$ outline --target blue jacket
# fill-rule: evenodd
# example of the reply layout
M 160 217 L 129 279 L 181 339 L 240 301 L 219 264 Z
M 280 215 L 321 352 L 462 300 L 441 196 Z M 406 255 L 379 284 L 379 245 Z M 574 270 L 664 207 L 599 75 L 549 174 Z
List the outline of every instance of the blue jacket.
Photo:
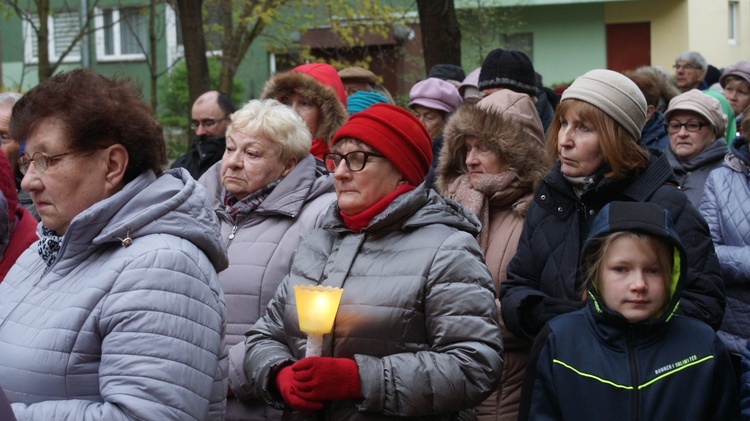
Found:
M 686 263 L 686 255 L 667 212 L 653 204 L 617 202 L 603 208 L 592 226 L 590 238 L 601 237 L 616 231 L 636 231 L 660 238 L 673 246 L 675 259 L 670 302 L 658 318 L 631 324 L 620 314 L 608 308 L 593 285 L 589 286 L 587 307 L 555 318 L 542 330 L 535 343 L 524 385 L 519 420 L 683 420 L 732 420 L 738 418 L 738 395 L 731 363 L 724 346 L 709 326 L 698 320 L 674 314 L 684 286 Z M 586 256 L 590 242 L 584 248 L 582 255 Z
M 641 135 L 641 141 L 647 148 L 663 151 L 669 147 L 669 136 L 666 129 L 667 124 L 662 113 L 658 111 L 654 111 L 652 117 L 647 121 L 642 130 Z
M 727 155 L 722 166 L 712 171 L 707 180 L 699 210 L 708 223 L 726 286 L 726 311 L 719 334 L 730 352 L 739 354 L 745 347 L 746 342 L 750 336 L 750 152 L 747 141 L 744 137 L 737 137 L 732 144 L 732 154 Z
M 676 228 L 684 243 L 690 264 L 687 272 L 685 290 L 678 312 L 706 322 L 716 329 L 720 326 L 724 311 L 724 286 L 708 228 L 696 208 L 692 206 L 684 193 L 675 187 L 675 179 L 668 162 L 660 152 L 653 151 L 648 166 L 638 177 L 615 180 L 605 179 L 578 198 L 570 184 L 561 173 L 559 164 L 545 177 L 531 204 L 515 257 L 508 266 L 508 278 L 501 286 L 501 306 L 502 316 L 509 330 L 518 336 L 533 339 L 545 323 L 555 316 L 580 307 L 580 298 L 585 291 L 582 272 L 579 268 L 579 255 L 583 242 L 587 238 L 593 219 L 604 205 L 614 200 L 657 203 L 668 210 L 674 219 Z M 545 308 L 540 318 L 534 308 L 540 301 Z

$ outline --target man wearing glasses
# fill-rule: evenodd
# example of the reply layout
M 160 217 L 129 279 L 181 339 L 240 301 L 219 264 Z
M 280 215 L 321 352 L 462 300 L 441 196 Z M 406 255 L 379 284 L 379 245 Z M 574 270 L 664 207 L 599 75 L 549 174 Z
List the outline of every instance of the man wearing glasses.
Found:
M 692 51 L 688 51 L 681 54 L 675 59 L 675 63 L 673 67 L 675 71 L 675 83 L 682 93 L 686 92 L 692 89 L 696 89 L 703 90 L 708 89 L 708 85 L 704 81 L 708 65 L 706 60 L 700 53 Z
M 196 137 L 191 148 L 182 156 L 175 160 L 171 168 L 183 167 L 189 171 L 193 178 L 197 179 L 214 164 L 221 160 L 226 146 L 225 135 L 228 126 L 231 121 L 231 116 L 235 109 L 230 97 L 226 94 L 218 91 L 209 91 L 199 96 L 193 105 L 191 115 L 190 126 L 195 131 Z

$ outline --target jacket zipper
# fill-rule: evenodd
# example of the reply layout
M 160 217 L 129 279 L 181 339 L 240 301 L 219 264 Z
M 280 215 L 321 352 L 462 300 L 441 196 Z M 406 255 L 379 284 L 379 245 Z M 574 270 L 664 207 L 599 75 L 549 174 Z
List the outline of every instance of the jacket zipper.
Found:
M 639 418 L 639 386 L 637 373 L 638 369 L 633 342 L 633 333 L 631 329 L 628 329 L 627 340 L 630 366 L 631 382 L 633 389 L 633 395 L 631 403 L 631 421 L 637 421 Z

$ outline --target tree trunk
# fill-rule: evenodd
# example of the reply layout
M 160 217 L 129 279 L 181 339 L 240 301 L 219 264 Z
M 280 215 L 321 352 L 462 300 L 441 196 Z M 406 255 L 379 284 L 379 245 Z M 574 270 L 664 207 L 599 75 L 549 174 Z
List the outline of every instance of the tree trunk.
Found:
M 40 83 L 52 75 L 53 70 L 49 60 L 49 42 L 48 33 L 49 35 L 48 20 L 50 11 L 49 0 L 37 0 L 37 8 L 39 20 L 39 30 L 37 34 L 38 42 L 38 75 Z
M 202 12 L 203 0 L 177 0 L 176 2 L 179 15 L 183 39 L 184 50 L 187 70 L 189 101 L 190 107 L 200 95 L 210 89 L 210 81 L 208 67 L 208 63 L 206 57 L 206 46 L 203 27 Z M 192 144 L 191 133 L 188 136 L 188 145 Z
M 422 38 L 423 50 L 426 72 L 436 64 L 450 64 L 461 65 L 461 33 L 456 14 L 453 0 L 417 0 Z
M 157 80 L 159 76 L 158 69 L 157 39 L 156 28 L 156 0 L 150 0 L 149 7 L 149 28 L 148 32 L 149 36 L 149 50 L 146 54 L 147 60 L 150 60 L 150 100 L 151 106 L 155 114 L 158 106 L 157 84 Z

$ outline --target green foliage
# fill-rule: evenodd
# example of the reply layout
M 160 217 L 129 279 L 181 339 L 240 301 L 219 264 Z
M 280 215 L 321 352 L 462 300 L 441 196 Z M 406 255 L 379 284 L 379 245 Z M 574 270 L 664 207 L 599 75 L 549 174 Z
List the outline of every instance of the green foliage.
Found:
M 189 102 L 189 97 L 187 79 L 187 70 L 185 62 L 182 60 L 173 67 L 169 73 L 160 79 L 158 84 L 159 100 L 157 113 L 161 124 L 166 128 L 182 128 L 186 133 L 189 127 L 190 110 L 192 106 Z M 208 58 L 208 64 L 211 84 L 212 88 L 218 86 L 219 73 L 221 64 L 217 58 Z M 237 109 L 245 102 L 240 95 L 245 89 L 240 81 L 234 80 L 230 95 Z
M 525 52 L 533 58 L 533 50 L 529 51 L 524 45 L 512 45 L 512 38 L 525 23 L 520 19 L 521 8 L 516 6 L 502 7 L 494 6 L 492 1 L 482 0 L 473 0 L 468 3 L 475 7 L 457 9 L 456 14 L 462 34 L 463 44 L 472 47 L 464 55 L 462 62 L 467 69 L 472 70 L 476 67 L 480 66 L 487 53 L 496 48 L 509 48 L 518 49 Z

